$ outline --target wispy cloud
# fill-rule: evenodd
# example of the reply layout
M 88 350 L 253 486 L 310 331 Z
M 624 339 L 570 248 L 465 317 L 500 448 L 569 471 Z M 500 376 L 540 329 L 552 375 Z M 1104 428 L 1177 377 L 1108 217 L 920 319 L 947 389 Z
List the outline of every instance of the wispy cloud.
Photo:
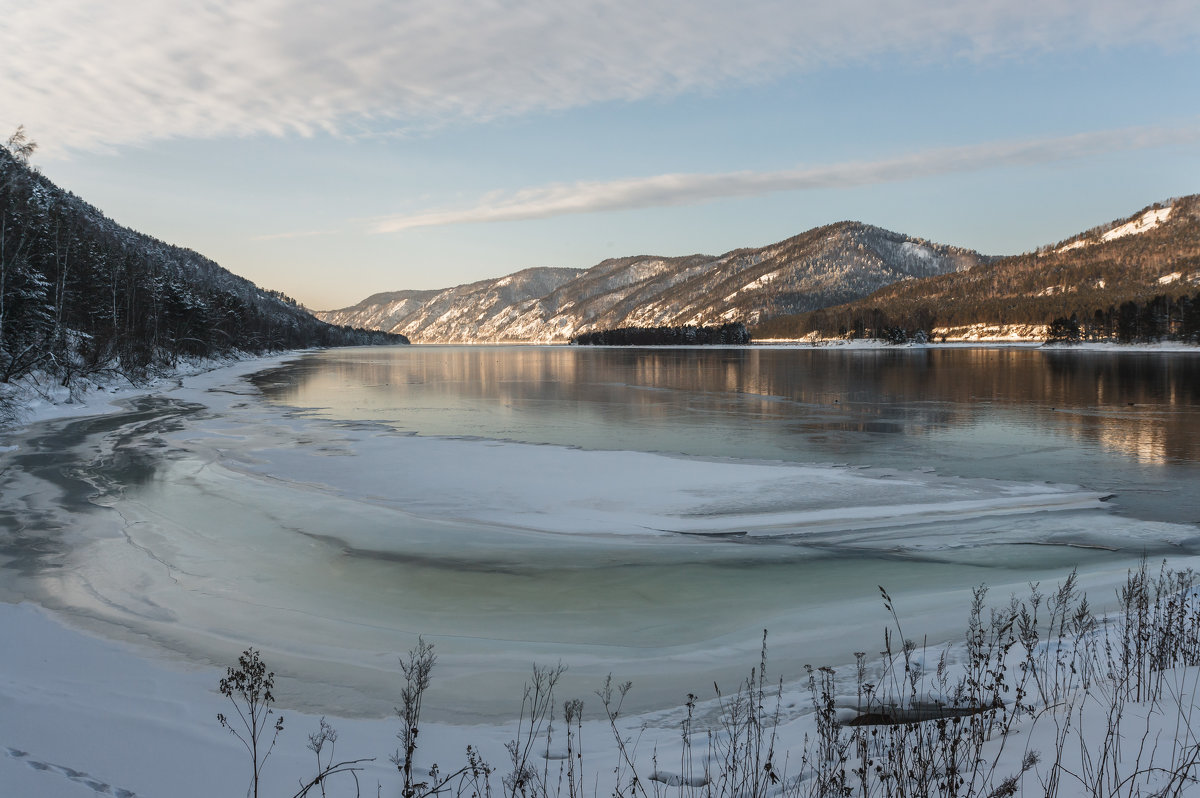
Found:
M 493 193 L 474 206 L 458 209 L 440 209 L 378 218 L 370 226 L 374 233 L 390 233 L 418 227 L 538 219 L 570 214 L 695 204 L 719 199 L 762 195 L 776 192 L 860 186 L 1005 166 L 1037 165 L 1108 152 L 1197 143 L 1200 139 L 1200 126 L 1176 128 L 1135 128 L 1094 132 L 1062 137 L 936 149 L 883 160 L 834 164 L 770 172 L 741 172 L 714 174 L 668 174 L 619 180 L 545 185 L 505 194 Z
M 628 101 L 758 81 L 828 66 L 894 56 L 912 59 L 983 59 L 1035 52 L 1119 45 L 1188 46 L 1200 39 L 1200 18 L 1193 0 L 1161 0 L 1138 4 L 1123 0 L 845 0 L 835 3 L 800 0 L 695 0 L 683 6 L 675 0 L 438 0 L 210 0 L 204 3 L 164 0 L 142 4 L 79 0 L 8 3 L 0 31 L 0 129 L 24 122 L 45 148 L 89 148 L 166 138 L 332 133 L 495 117 L 609 101 Z

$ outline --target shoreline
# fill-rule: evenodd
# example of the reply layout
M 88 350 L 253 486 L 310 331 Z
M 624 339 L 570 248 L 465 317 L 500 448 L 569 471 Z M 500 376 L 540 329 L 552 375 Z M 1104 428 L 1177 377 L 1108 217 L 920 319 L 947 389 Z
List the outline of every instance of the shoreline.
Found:
M 644 349 L 667 350 L 702 349 L 812 349 L 891 350 L 919 349 L 924 350 L 973 348 L 978 349 L 1043 349 L 1049 351 L 1077 351 L 1127 353 L 1165 353 L 1200 354 L 1200 346 L 1178 342 L 1136 343 L 1127 344 L 1112 342 L 1049 343 L 1043 340 L 963 340 L 939 342 L 893 344 L 879 339 L 783 339 L 766 338 L 754 340 L 747 344 L 675 345 L 671 344 L 634 346 L 618 345 L 574 345 L 565 341 L 548 342 L 526 341 L 486 341 L 464 342 L 415 341 L 410 345 L 415 348 L 456 347 L 476 348 L 535 347 L 593 349 Z
M 173 371 L 155 375 L 148 383 L 136 384 L 123 379 L 101 382 L 86 379 L 80 381 L 75 389 L 62 388 L 52 380 L 39 382 L 38 377 L 22 379 L 7 389 L 11 417 L 6 423 L 0 416 L 0 440 L 17 435 L 29 425 L 50 420 L 108 414 L 117 411 L 116 402 L 192 387 L 188 382 L 207 375 L 227 375 L 234 379 L 272 368 L 319 349 L 299 349 L 275 354 L 232 359 L 190 361 L 179 366 Z M 1200 354 L 1200 346 L 1174 342 L 1143 343 L 1083 342 L 1072 344 L 1053 344 L 1035 340 L 956 341 L 894 344 L 876 339 L 760 339 L 749 344 L 688 346 L 589 346 L 580 348 L 673 350 L 678 349 L 782 349 L 860 351 L 899 351 L 953 349 L 1002 349 L 1039 350 L 1059 353 L 1080 352 L 1122 354 Z M 525 342 L 481 342 L 465 343 L 413 342 L 414 347 L 571 347 L 569 343 Z M 0 453 L 6 446 L 0 441 Z
M 816 340 L 796 339 L 759 339 L 751 343 L 750 347 L 775 348 L 813 348 L 892 350 L 916 349 L 921 350 L 952 349 L 1019 349 L 1064 352 L 1076 351 L 1122 353 L 1165 353 L 1200 354 L 1200 345 L 1192 345 L 1178 342 L 1136 343 L 1127 344 L 1111 342 L 1048 343 L 1042 340 L 972 340 L 894 344 L 877 339 L 820 339 Z
M 39 377 L 27 378 L 12 384 L 8 394 L 13 417 L 9 423 L 0 423 L 0 452 L 7 451 L 4 440 L 19 436 L 31 425 L 48 421 L 106 415 L 120 411 L 119 402 L 201 386 L 197 382 L 209 376 L 215 380 L 236 379 L 280 365 L 317 349 L 300 349 L 266 355 L 253 355 L 241 358 L 195 360 L 182 363 L 173 370 L 154 375 L 148 382 L 139 384 L 123 379 L 99 382 L 88 379 L 81 380 L 75 389 L 64 388 L 51 379 L 49 385 L 39 382 Z
M 229 710 L 215 690 L 223 668 L 216 664 L 149 655 L 141 645 L 82 630 L 32 602 L 0 603 L 0 628 L 7 642 L 0 656 L 0 782 L 17 795 L 84 796 L 101 792 L 88 783 L 103 783 L 120 796 L 239 794 L 245 788 L 244 759 L 235 741 L 216 724 L 215 713 Z M 217 403 L 240 400 L 226 389 L 246 376 L 302 356 L 309 350 L 298 350 L 262 358 L 249 358 L 159 378 L 154 385 L 92 391 L 65 412 L 52 403 L 36 409 L 24 426 L 44 421 L 120 412 L 119 401 L 182 390 L 211 392 Z M 464 744 L 477 745 L 500 775 L 507 771 L 504 743 L 513 736 L 513 720 L 433 722 L 422 725 L 421 764 L 461 762 Z M 393 785 L 397 771 L 387 763 L 400 722 L 395 718 L 329 717 L 341 735 L 339 755 L 376 757 L 365 776 L 366 793 L 372 780 Z M 270 794 L 292 794 L 296 777 L 311 771 L 311 753 L 304 749 L 304 737 L 318 725 L 317 715 L 281 707 L 288 728 L 266 772 Z M 677 761 L 678 720 L 683 710 L 680 705 L 623 719 L 631 735 L 647 731 L 639 757 L 646 771 L 651 744 L 661 744 L 663 762 Z M 605 772 L 614 755 L 610 731 L 598 718 L 598 701 L 586 694 L 588 719 L 583 726 L 593 773 Z M 780 745 L 796 749 L 808 723 L 807 716 L 786 722 Z M 810 697 L 789 679 L 785 700 L 792 706 L 805 706 Z M 520 681 L 511 685 L 512 717 L 519 711 Z M 776 659 L 770 663 L 773 675 L 792 667 Z M 434 684 L 444 679 L 444 671 L 434 670 Z M 403 685 L 396 673 L 396 693 Z M 878 625 L 887 625 L 881 610 Z M 756 662 L 746 661 L 747 672 Z

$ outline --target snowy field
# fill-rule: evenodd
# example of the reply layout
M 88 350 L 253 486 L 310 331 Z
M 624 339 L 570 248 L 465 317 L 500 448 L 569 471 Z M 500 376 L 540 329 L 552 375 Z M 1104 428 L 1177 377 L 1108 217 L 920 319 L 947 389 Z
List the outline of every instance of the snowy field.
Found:
M 285 731 L 266 771 L 269 795 L 291 795 L 312 766 L 305 738 L 327 714 L 339 731 L 338 755 L 377 758 L 364 774 L 365 793 L 397 794 L 393 708 L 402 683 L 396 658 L 424 634 L 439 653 L 420 753 L 421 763 L 456 763 L 469 742 L 501 770 L 530 663 L 568 665 L 559 696 L 584 698 L 591 780 L 609 774 L 616 751 L 593 694 L 607 673 L 634 682 L 626 723 L 649 774 L 651 754 L 678 763 L 680 707 L 689 691 L 709 699 L 714 677 L 730 692 L 757 662 L 762 627 L 769 627 L 772 673 L 786 680 L 780 731 L 786 748 L 814 729 L 802 664 L 847 666 L 856 650 L 878 651 L 888 621 L 874 586 L 885 581 L 909 630 L 943 642 L 962 634 L 972 585 L 987 580 L 1001 602 L 1033 578 L 1060 579 L 1077 561 L 1084 588 L 1103 601 L 1124 578 L 1130 560 L 1110 550 L 1188 551 L 1195 525 L 1142 521 L 1112 511 L 1106 493 L 1065 484 L 943 477 L 930 471 L 749 461 L 406 435 L 382 424 L 327 422 L 265 404 L 243 377 L 273 364 L 256 360 L 179 378 L 154 389 L 92 392 L 80 404 L 35 406 L 25 429 L 3 440 L 0 510 L 19 526 L 0 588 L 0 780 L 4 795 L 208 796 L 242 794 L 248 779 L 242 751 L 214 718 L 229 707 L 214 689 L 226 666 L 252 644 L 277 671 Z

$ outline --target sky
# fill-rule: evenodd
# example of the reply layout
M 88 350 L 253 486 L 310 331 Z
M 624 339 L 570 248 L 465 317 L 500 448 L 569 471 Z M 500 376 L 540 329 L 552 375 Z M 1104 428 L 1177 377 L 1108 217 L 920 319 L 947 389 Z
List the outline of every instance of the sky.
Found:
M 538 266 L 590 267 L 608 256 L 710 254 L 771 243 L 820 225 L 849 218 L 993 255 L 1029 251 L 1175 196 L 1200 192 L 1200 5 L 1193 0 L 849 0 L 671 0 L 229 0 L 130 2 L 126 0 L 0 0 L 0 139 L 21 124 L 39 147 L 32 161 L 50 178 L 127 226 L 200 252 L 234 272 L 319 310 L 347 307 L 375 292 L 446 287 Z

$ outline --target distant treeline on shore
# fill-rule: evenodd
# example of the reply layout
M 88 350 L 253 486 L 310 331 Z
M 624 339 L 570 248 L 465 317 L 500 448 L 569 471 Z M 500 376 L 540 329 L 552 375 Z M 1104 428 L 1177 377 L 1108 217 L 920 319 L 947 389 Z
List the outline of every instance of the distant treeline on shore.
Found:
M 580 334 L 571 340 L 572 345 L 649 346 L 674 345 L 682 346 L 703 345 L 737 345 L 750 343 L 751 336 L 743 323 L 729 323 L 717 326 L 631 327 L 594 331 Z
M 1131 343 L 1170 341 L 1200 344 L 1200 292 L 1190 296 L 1185 293 L 1174 297 L 1162 293 L 1143 301 L 1130 301 L 1095 309 L 1082 308 L 1069 314 L 1041 317 L 1034 311 L 1018 313 L 1016 302 L 1006 312 L 982 312 L 974 316 L 946 312 L 940 313 L 927 302 L 911 306 L 899 304 L 882 307 L 866 307 L 859 303 L 814 311 L 806 314 L 772 319 L 754 328 L 757 338 L 799 339 L 810 336 L 852 339 L 872 338 L 896 343 L 938 341 L 937 329 L 955 325 L 966 327 L 977 323 L 1047 325 L 1046 339 L 1053 342 L 1104 341 Z

